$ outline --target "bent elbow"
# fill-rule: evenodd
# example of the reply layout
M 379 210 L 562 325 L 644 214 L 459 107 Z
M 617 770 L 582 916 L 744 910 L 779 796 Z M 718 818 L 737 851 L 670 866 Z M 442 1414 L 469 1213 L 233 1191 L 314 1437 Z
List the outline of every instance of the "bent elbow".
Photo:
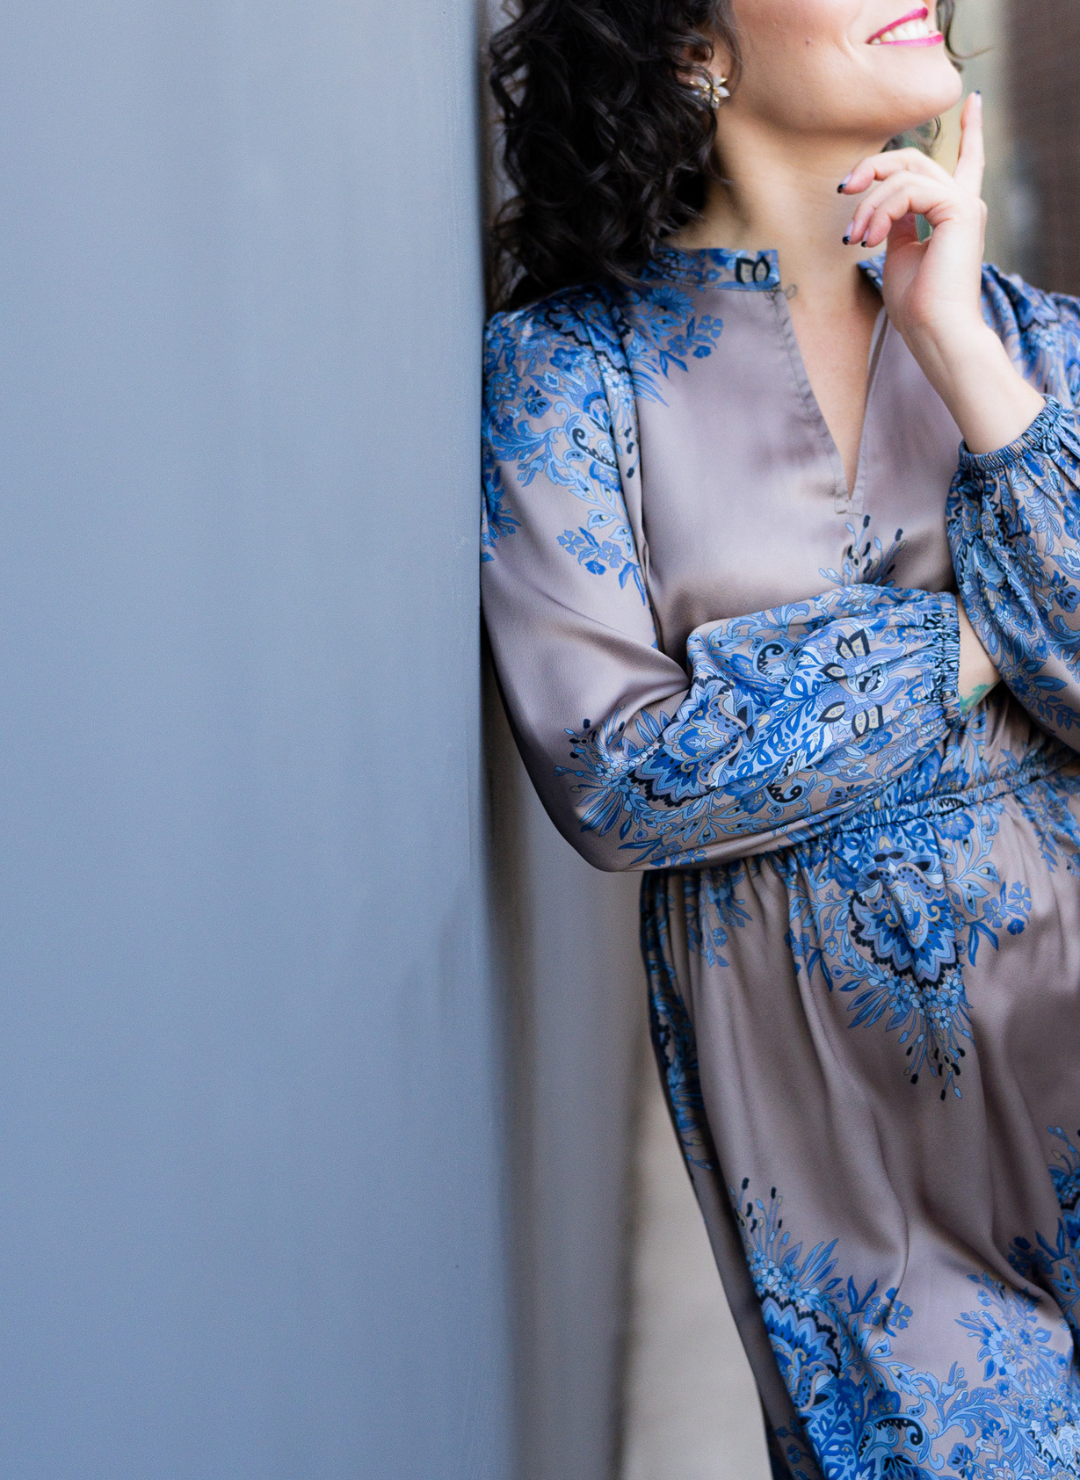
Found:
M 578 818 L 574 817 L 567 826 L 561 826 L 560 831 L 573 848 L 593 867 L 605 873 L 621 873 L 639 870 L 647 866 L 640 856 L 638 850 L 625 847 L 616 828 L 606 833 L 582 827 Z

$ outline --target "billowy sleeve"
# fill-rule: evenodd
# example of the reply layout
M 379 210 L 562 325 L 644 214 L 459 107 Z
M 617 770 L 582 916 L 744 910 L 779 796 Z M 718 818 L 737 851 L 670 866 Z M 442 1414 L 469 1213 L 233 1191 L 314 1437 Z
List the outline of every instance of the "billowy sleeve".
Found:
M 1011 691 L 1042 726 L 1080 751 L 1080 430 L 1076 414 L 1049 397 L 1043 410 L 1019 440 L 999 451 L 977 456 L 963 450 L 949 500 L 949 535 L 960 593 L 969 616 L 987 652 Z
M 685 666 L 658 649 L 645 580 L 622 492 L 634 435 L 631 418 L 611 400 L 611 373 L 585 327 L 529 312 L 494 318 L 487 335 L 484 446 L 483 596 L 486 620 L 505 700 L 526 765 L 549 812 L 567 839 L 594 865 L 609 870 L 706 864 L 764 851 L 820 831 L 841 813 L 863 803 L 932 749 L 955 722 L 958 637 L 954 596 L 859 585 L 834 589 L 805 602 L 698 627 L 688 639 Z

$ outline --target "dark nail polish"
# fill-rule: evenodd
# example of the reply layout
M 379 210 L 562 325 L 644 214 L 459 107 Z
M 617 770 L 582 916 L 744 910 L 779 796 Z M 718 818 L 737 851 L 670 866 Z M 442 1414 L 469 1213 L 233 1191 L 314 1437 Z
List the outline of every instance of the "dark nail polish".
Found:
M 845 235 L 842 239 L 845 245 L 850 245 L 851 239 L 849 235 Z
M 865 237 L 860 244 L 864 248 L 868 246 L 868 242 Z
M 846 181 L 839 183 L 837 188 L 837 192 L 842 194 L 845 188 Z

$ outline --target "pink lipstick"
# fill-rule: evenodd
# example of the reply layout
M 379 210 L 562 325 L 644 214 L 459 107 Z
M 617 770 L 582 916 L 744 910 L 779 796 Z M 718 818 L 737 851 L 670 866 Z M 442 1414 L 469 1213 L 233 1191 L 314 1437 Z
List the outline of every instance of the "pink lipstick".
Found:
M 868 38 L 867 45 L 922 47 L 943 44 L 943 35 L 928 23 L 929 9 L 923 5 L 891 22 Z

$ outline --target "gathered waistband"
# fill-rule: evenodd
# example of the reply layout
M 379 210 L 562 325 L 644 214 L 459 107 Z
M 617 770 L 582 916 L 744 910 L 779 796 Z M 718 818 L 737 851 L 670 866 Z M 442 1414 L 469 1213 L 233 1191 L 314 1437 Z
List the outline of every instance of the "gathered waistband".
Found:
M 1019 764 L 990 776 L 984 781 L 960 788 L 933 791 L 917 799 L 900 801 L 895 798 L 895 788 L 903 783 L 903 777 L 863 806 L 834 819 L 831 830 L 844 833 L 862 831 L 885 825 L 923 818 L 948 815 L 965 810 L 998 797 L 1019 792 L 1031 785 L 1071 769 L 1069 757 L 1056 748 L 1048 752 L 1041 749 L 1027 756 Z M 1080 754 L 1072 758 L 1080 768 Z M 1080 784 L 1080 772 L 1071 777 Z

